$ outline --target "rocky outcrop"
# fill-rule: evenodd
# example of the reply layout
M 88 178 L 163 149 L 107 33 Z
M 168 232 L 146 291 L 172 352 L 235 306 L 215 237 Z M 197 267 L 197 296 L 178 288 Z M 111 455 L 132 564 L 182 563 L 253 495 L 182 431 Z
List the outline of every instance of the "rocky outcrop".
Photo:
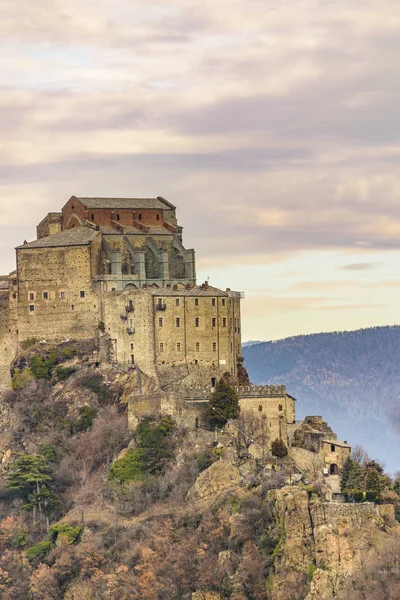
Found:
M 310 582 L 310 590 L 305 600 L 331 600 L 343 587 L 345 581 L 357 568 L 361 560 L 386 538 L 390 537 L 388 525 L 396 523 L 392 517 L 393 507 L 385 508 L 383 517 L 380 508 L 372 504 L 341 504 L 323 502 L 316 494 L 312 494 L 300 487 L 286 487 L 269 493 L 277 519 L 280 523 L 281 539 L 275 551 L 274 574 L 270 582 L 273 600 L 287 600 L 287 589 L 296 589 L 296 583 L 305 586 Z M 299 594 L 299 599 L 305 596 Z
M 195 501 L 200 500 L 214 500 L 220 495 L 238 487 L 241 480 L 239 469 L 227 461 L 217 461 L 199 475 L 194 485 L 189 492 L 188 498 Z

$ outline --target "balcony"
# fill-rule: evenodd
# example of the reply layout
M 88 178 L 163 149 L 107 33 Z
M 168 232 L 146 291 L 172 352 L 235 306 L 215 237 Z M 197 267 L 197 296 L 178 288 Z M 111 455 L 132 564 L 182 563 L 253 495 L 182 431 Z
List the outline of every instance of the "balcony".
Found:
M 127 333 L 130 334 L 130 335 L 135 333 L 135 328 L 133 327 L 128 327 L 127 329 Z
M 166 304 L 157 303 L 156 306 L 156 310 L 159 311 L 165 311 L 166 309 Z

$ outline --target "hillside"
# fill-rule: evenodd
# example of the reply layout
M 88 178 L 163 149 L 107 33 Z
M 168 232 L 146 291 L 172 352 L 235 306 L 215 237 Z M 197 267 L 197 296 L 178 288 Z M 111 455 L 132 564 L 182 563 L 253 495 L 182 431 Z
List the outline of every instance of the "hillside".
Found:
M 121 369 L 94 361 L 91 345 L 69 341 L 57 346 L 39 343 L 24 350 L 14 362 L 13 390 L 0 396 L 0 599 L 5 600 L 326 600 L 343 600 L 362 591 L 364 600 L 399 598 L 400 572 L 398 567 L 400 556 L 399 495 L 400 478 L 394 482 L 372 464 L 353 467 L 359 476 L 358 485 L 364 485 L 375 471 L 375 491 L 380 493 L 376 503 L 344 504 L 329 501 L 331 495 L 312 452 L 311 461 L 300 477 L 293 472 L 294 454 L 278 459 L 270 455 L 259 461 L 244 451 L 237 427 L 252 426 L 248 420 L 230 422 L 220 430 L 190 427 L 176 414 L 158 412 L 154 406 L 132 426 L 132 399 L 144 395 L 154 400 L 155 381 L 132 369 Z M 365 568 L 370 575 L 368 594 L 364 594 Z M 390 582 L 379 577 L 390 570 Z
M 322 414 L 342 439 L 348 440 L 352 445 L 361 444 L 370 454 L 384 462 L 389 470 L 394 471 L 400 468 L 400 326 L 388 326 L 345 332 L 326 333 L 292 337 L 277 341 L 256 343 L 244 348 L 245 364 L 253 383 L 285 383 L 289 393 L 297 399 L 297 419 L 309 414 Z

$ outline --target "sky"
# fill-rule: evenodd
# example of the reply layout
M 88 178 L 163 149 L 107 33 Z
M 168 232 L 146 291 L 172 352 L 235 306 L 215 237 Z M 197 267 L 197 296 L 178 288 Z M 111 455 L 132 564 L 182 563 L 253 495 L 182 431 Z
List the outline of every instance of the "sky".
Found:
M 35 238 L 35 225 L 50 211 L 58 211 L 70 196 L 163 196 L 176 205 L 186 247 L 196 249 L 198 280 L 246 292 L 243 304 L 243 340 L 268 340 L 306 333 L 400 323 L 400 78 L 400 3 L 396 0 L 167 0 L 37 0 L 20 5 L 10 0 L 0 0 L 0 275 L 14 269 L 14 246 Z

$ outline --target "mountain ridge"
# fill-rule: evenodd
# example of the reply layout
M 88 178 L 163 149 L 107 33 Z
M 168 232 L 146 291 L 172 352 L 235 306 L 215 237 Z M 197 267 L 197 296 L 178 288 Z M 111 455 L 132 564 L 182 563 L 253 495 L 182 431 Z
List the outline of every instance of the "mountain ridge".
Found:
M 399 438 L 400 426 L 400 325 L 367 328 L 349 331 L 309 334 L 253 344 L 243 348 L 245 363 L 251 379 L 256 384 L 285 383 L 289 393 L 298 399 L 296 409 L 298 418 L 302 418 L 308 414 L 322 414 L 342 439 L 346 439 L 353 445 L 360 444 L 370 453 L 384 462 L 390 470 L 396 470 L 400 462 Z

